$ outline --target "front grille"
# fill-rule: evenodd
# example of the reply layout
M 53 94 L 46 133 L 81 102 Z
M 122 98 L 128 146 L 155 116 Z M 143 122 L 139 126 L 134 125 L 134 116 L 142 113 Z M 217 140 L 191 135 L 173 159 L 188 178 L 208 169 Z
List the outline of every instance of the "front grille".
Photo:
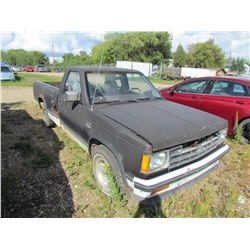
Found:
M 220 145 L 223 141 L 218 134 L 214 134 L 212 135 L 193 142 L 191 142 L 186 145 L 181 145 L 170 149 L 170 163 L 169 170 L 173 169 L 191 162 L 206 155 Z

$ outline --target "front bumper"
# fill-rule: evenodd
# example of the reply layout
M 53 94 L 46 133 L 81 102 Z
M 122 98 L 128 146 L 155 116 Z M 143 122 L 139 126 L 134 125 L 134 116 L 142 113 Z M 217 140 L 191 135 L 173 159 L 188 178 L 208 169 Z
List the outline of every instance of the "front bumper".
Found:
M 193 184 L 199 180 L 207 175 L 218 167 L 219 159 L 227 153 L 229 148 L 226 144 L 216 151 L 204 158 L 198 161 L 179 169 L 148 180 L 142 179 L 135 177 L 132 179 L 127 178 L 128 185 L 132 188 L 133 192 L 133 196 L 137 202 L 149 199 L 161 199 L 172 194 L 181 189 L 188 186 Z

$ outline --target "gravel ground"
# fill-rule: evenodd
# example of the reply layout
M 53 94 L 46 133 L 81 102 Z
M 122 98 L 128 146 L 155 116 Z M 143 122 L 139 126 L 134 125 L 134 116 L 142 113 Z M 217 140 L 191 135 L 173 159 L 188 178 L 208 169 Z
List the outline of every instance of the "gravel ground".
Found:
M 30 102 L 34 101 L 33 92 L 33 88 L 31 87 L 1 87 L 1 103 L 7 103 L 24 102 L 22 101 Z

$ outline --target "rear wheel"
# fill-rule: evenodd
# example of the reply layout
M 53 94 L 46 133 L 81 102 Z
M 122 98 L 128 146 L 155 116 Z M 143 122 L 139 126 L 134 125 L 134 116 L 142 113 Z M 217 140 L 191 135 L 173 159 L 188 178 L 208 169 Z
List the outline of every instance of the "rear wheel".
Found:
M 247 120 L 243 120 L 239 125 L 239 129 L 241 137 L 241 142 L 245 144 L 250 144 L 250 119 L 245 119 Z
M 46 103 L 44 102 L 40 102 L 40 104 L 42 112 L 42 117 L 44 122 L 47 127 L 54 127 L 55 125 L 55 123 L 49 118 L 48 111 L 46 105 Z

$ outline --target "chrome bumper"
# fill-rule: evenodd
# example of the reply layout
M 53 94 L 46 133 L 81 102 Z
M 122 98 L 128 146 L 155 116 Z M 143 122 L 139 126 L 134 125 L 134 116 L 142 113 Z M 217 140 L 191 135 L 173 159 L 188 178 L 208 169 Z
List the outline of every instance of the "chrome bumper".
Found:
M 183 188 L 196 182 L 200 179 L 204 177 L 214 170 L 215 170 L 218 165 L 220 158 L 228 152 L 229 146 L 225 145 L 213 153 L 202 159 L 198 161 L 179 169 L 151 179 L 146 180 L 135 177 L 131 180 L 127 179 L 128 184 L 133 190 L 133 195 L 136 201 L 141 201 L 149 198 L 158 197 L 163 198 L 174 193 L 178 190 Z

